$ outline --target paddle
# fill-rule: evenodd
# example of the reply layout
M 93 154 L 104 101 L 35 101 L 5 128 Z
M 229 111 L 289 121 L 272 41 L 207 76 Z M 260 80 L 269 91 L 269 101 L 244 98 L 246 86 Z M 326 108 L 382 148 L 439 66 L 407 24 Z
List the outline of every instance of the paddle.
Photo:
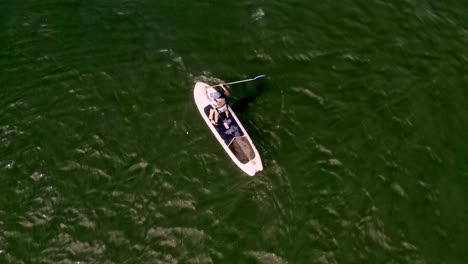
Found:
M 263 74 L 250 79 L 248 79 L 237 81 L 225 83 L 222 84 L 229 84 L 227 85 L 234 84 L 245 82 L 252 81 L 262 78 L 266 76 L 267 75 Z M 210 87 L 214 87 L 221 86 L 221 84 L 217 84 L 217 85 L 210 86 Z
M 228 129 L 229 129 L 229 125 L 225 119 L 223 118 L 222 117 L 220 112 L 218 110 L 219 117 L 222 121 L 225 128 Z

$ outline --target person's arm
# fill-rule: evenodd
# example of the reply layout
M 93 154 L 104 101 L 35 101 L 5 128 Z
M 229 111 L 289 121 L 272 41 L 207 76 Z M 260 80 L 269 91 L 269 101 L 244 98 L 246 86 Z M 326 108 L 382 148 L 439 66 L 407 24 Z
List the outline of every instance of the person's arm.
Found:
M 214 109 L 212 108 L 211 107 L 209 115 L 209 119 L 212 124 L 216 124 L 214 120 L 213 121 Z
M 229 97 L 230 95 L 229 90 L 229 86 L 223 83 L 221 83 L 220 86 L 223 90 L 225 94 L 225 95 Z

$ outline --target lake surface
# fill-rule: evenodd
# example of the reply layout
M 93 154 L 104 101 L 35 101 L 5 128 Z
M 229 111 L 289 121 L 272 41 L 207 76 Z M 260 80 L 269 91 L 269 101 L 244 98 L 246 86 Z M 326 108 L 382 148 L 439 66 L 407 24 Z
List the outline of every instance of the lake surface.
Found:
M 363 1 L 251 0 L 229 1 L 151 1 L 5 0 L 0 2 L 0 263 L 279 263 L 468 263 L 468 197 L 468 3 L 461 1 Z M 263 157 L 264 171 L 250 178 L 237 168 L 215 139 L 198 112 L 193 99 L 193 86 L 197 80 L 213 84 L 249 78 L 266 73 L 263 80 L 231 86 L 231 104 Z

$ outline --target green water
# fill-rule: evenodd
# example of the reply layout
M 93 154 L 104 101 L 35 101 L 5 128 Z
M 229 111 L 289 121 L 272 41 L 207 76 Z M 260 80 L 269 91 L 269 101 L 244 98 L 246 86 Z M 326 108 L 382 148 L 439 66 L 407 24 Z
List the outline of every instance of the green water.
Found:
M 384 263 L 467 263 L 468 225 L 467 217 L 468 165 L 468 73 L 468 4 L 463 1 L 309 1 L 305 0 L 239 1 L 76 1 L 5 1 L 0 3 L 0 263 Z M 232 86 L 232 105 L 259 150 L 265 170 L 251 179 L 239 170 L 216 141 L 196 109 L 192 91 L 195 81 L 214 83 L 248 78 L 265 73 L 267 79 Z

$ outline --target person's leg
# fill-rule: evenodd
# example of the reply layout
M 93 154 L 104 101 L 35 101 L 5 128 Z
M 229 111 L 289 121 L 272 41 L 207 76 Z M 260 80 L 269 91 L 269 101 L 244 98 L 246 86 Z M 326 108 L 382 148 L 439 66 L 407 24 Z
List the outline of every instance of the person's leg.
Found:
M 219 119 L 219 115 L 218 111 L 214 111 L 214 115 L 215 123 L 217 124 Z

